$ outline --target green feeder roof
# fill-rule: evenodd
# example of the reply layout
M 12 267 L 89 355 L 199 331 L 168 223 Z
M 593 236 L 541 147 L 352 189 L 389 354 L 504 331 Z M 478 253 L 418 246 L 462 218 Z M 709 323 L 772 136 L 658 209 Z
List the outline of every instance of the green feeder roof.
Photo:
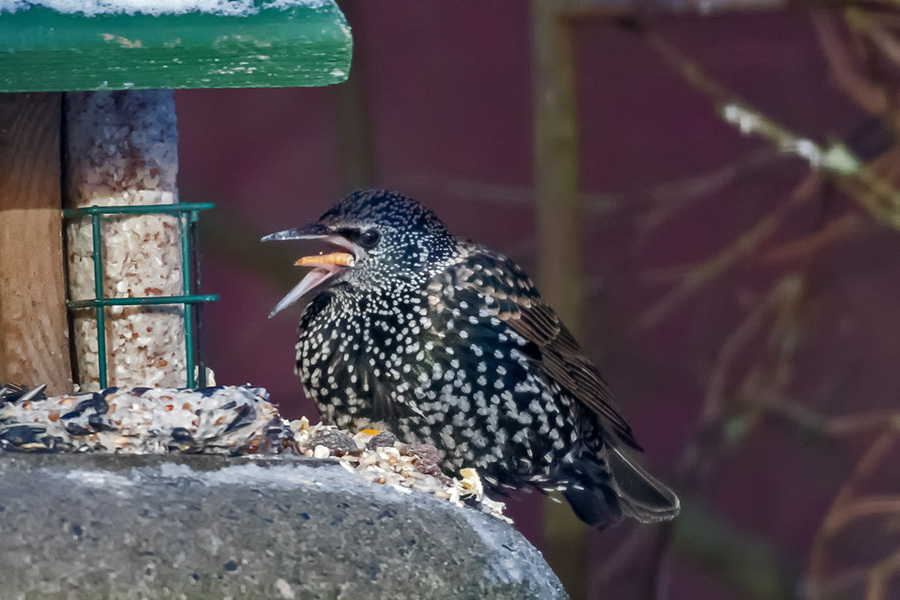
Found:
M 349 26 L 333 0 L 94 0 L 86 3 L 73 0 L 0 0 L 0 92 L 148 89 L 323 86 L 344 81 L 349 73 L 352 44 Z

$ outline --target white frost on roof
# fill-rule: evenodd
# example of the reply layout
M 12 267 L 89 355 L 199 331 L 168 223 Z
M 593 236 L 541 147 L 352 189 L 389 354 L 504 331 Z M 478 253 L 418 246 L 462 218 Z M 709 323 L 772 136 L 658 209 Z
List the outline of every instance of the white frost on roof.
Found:
M 247 16 L 255 14 L 264 9 L 272 8 L 284 10 L 298 6 L 316 9 L 333 4 L 333 0 L 0 0 L 0 13 L 6 12 L 13 13 L 36 6 L 41 6 L 65 14 L 75 14 L 79 13 L 89 16 L 109 14 L 144 14 L 156 16 L 167 14 L 183 14 L 197 12 L 225 16 Z

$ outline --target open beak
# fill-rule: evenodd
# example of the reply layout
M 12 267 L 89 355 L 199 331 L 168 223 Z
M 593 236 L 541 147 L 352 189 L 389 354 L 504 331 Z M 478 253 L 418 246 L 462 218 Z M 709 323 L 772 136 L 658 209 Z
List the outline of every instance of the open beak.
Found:
M 294 264 L 300 266 L 306 266 L 313 267 L 293 289 L 276 305 L 269 315 L 269 319 L 313 290 L 321 287 L 339 273 L 348 268 L 352 268 L 365 254 L 364 250 L 341 235 L 329 233 L 319 225 L 315 224 L 308 228 L 287 230 L 264 236 L 261 241 L 297 240 L 315 239 L 324 241 L 330 245 L 335 246 L 342 251 L 301 257 Z

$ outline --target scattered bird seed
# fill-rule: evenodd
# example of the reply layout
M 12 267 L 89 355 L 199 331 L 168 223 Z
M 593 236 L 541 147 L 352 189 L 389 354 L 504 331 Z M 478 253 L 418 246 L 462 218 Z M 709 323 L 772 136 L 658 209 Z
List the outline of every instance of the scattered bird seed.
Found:
M 348 433 L 337 429 L 327 429 L 321 428 L 312 437 L 310 443 L 315 447 L 321 446 L 325 448 L 327 452 L 327 456 L 342 456 L 349 453 L 358 451 L 357 444 Z
M 398 441 L 396 437 L 393 433 L 387 431 L 383 431 L 372 437 L 367 443 L 365 448 L 368 450 L 373 450 L 379 447 L 387 446 L 390 447 L 394 446 Z

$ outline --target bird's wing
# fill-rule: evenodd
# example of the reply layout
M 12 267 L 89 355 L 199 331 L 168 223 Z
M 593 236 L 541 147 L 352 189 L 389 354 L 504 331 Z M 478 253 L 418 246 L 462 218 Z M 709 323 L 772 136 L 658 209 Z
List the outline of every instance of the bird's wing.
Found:
M 598 415 L 605 430 L 613 432 L 618 440 L 637 450 L 642 450 L 634 438 L 631 428 L 619 412 L 613 401 L 608 387 L 595 366 L 585 354 L 573 336 L 556 314 L 542 299 L 528 276 L 511 260 L 476 244 L 464 245 L 465 255 L 463 260 L 451 266 L 445 274 L 449 276 L 455 289 L 475 291 L 479 300 L 479 316 L 485 318 L 496 317 L 537 348 L 544 371 L 575 398 Z

